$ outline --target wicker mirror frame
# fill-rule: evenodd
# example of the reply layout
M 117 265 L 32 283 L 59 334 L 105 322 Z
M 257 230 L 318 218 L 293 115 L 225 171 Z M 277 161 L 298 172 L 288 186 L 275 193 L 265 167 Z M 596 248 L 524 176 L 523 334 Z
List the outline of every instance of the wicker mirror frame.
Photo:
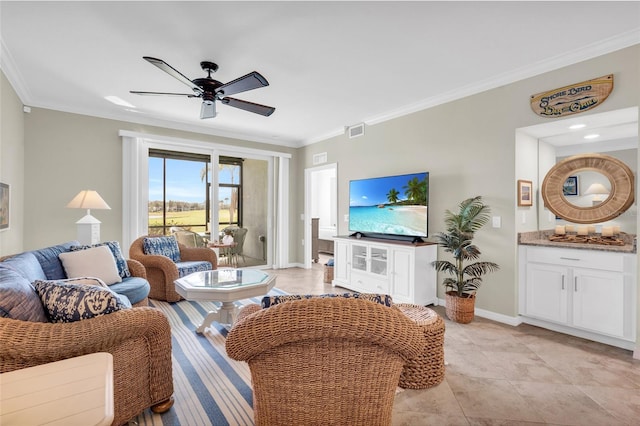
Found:
M 626 211 L 634 203 L 634 176 L 632 170 L 624 163 L 616 158 L 601 154 L 583 154 L 570 157 L 558 163 L 549 170 L 542 183 L 541 190 L 543 201 L 546 207 L 557 216 L 571 222 L 585 224 L 604 222 L 615 218 Z M 590 207 L 581 207 L 571 204 L 563 194 L 563 185 L 568 177 L 582 171 L 595 171 L 605 176 L 611 182 L 611 191 L 608 198 L 600 204 Z

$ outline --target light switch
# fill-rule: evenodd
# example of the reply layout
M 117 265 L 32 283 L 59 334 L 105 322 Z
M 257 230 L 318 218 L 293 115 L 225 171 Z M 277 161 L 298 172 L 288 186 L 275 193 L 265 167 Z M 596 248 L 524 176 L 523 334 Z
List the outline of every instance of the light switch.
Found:
M 350 215 L 346 214 L 344 216 L 344 222 L 348 222 L 349 220 L 349 216 Z
M 501 228 L 501 217 L 499 216 L 493 216 L 492 219 L 492 227 L 495 228 Z
M 526 212 L 522 212 L 522 216 L 521 221 L 522 219 L 522 224 L 526 224 Z

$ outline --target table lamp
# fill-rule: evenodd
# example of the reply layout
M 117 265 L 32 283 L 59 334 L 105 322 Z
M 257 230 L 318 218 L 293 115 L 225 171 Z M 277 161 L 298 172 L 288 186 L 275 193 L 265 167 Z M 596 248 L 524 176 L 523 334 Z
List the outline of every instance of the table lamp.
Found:
M 594 195 L 592 202 L 593 206 L 599 204 L 605 199 L 604 195 L 608 195 L 610 192 L 605 186 L 600 183 L 592 183 L 589 187 L 584 193 L 584 195 Z
M 87 209 L 87 214 L 76 222 L 77 226 L 77 238 L 80 243 L 85 244 L 97 244 L 100 240 L 100 221 L 90 214 L 90 209 L 111 209 L 96 191 L 92 190 L 82 190 L 67 204 L 66 208 L 78 208 Z

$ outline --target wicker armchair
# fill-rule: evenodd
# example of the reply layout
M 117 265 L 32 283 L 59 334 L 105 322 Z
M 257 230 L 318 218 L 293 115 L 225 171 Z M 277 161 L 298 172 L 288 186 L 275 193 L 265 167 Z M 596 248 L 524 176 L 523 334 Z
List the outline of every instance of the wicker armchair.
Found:
M 6 372 L 97 352 L 110 352 L 113 356 L 114 378 L 114 425 L 121 425 L 148 408 L 160 413 L 169 410 L 173 404 L 173 386 L 171 348 L 171 330 L 167 319 L 163 313 L 151 307 L 138 307 L 72 323 L 42 323 L 0 318 L 0 341 L 2 345 L 0 352 L 0 372 Z
M 425 338 L 420 328 L 399 310 L 365 300 L 346 298 L 316 298 L 282 303 L 265 309 L 252 305 L 242 310 L 236 323 L 226 338 L 226 351 L 231 358 L 248 362 L 252 377 L 254 418 L 257 425 L 390 425 L 395 392 L 405 360 L 419 355 L 425 349 Z
M 149 298 L 171 302 L 175 302 L 183 299 L 175 290 L 175 286 L 174 281 L 179 278 L 179 273 L 176 265 L 172 260 L 167 257 L 159 255 L 146 255 L 143 248 L 143 241 L 146 235 L 137 239 L 131 244 L 129 252 L 129 257 L 142 263 L 146 270 L 146 277 L 149 282 L 151 289 L 150 288 Z M 180 255 L 181 260 L 186 262 L 193 261 L 207 261 L 211 263 L 213 269 L 217 269 L 217 258 L 215 252 L 208 248 L 189 248 L 179 243 Z

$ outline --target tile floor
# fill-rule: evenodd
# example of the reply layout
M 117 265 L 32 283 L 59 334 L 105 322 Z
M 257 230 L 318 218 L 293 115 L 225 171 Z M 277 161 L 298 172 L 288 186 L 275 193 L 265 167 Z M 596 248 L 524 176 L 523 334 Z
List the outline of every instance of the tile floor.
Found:
M 438 386 L 423 390 L 403 390 L 396 395 L 393 417 L 393 426 L 437 425 L 640 425 L 640 360 L 633 360 L 631 351 L 621 349 L 527 325 L 514 327 L 477 317 L 471 324 L 462 325 L 449 321 L 444 314 L 444 306 L 432 307 L 446 320 L 445 358 L 448 363 L 444 381 Z M 321 256 L 320 261 L 309 270 L 295 268 L 271 271 L 277 275 L 277 287 L 290 293 L 307 293 L 316 294 L 344 291 L 323 283 L 325 256 Z

